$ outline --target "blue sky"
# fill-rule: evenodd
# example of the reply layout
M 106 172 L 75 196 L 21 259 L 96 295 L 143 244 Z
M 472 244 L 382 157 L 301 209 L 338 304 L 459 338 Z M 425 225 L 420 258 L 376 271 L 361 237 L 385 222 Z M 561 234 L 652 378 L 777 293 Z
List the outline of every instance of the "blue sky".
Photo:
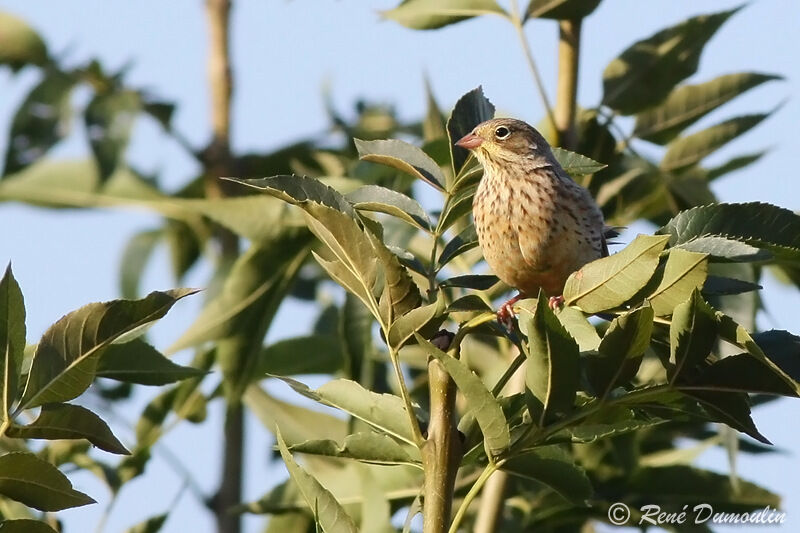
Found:
M 544 113 L 511 26 L 498 17 L 485 17 L 433 32 L 415 32 L 379 18 L 377 11 L 393 7 L 393 2 L 319 1 L 271 2 L 240 0 L 234 9 L 232 46 L 235 85 L 233 149 L 267 151 L 327 128 L 321 89 L 327 85 L 339 110 L 349 112 L 356 97 L 394 104 L 402 117 L 419 117 L 424 110 L 423 76 L 426 72 L 442 108 L 448 108 L 465 92 L 480 84 L 500 112 L 537 123 Z M 131 63 L 127 82 L 181 103 L 175 116 L 176 128 L 197 147 L 209 139 L 209 109 L 206 76 L 207 37 L 202 2 L 143 0 L 134 1 L 78 0 L 57 2 L 2 0 L 0 8 L 27 19 L 46 38 L 51 50 L 75 65 L 95 56 L 112 69 Z M 733 154 L 771 148 L 770 153 L 755 166 L 717 182 L 713 189 L 723 201 L 766 201 L 800 211 L 795 172 L 800 152 L 798 86 L 800 63 L 796 57 L 800 3 L 783 0 L 757 0 L 729 21 L 711 42 L 692 81 L 704 81 L 724 73 L 751 70 L 785 75 L 786 80 L 759 88 L 707 118 L 698 127 L 741 113 L 765 111 L 786 100 L 780 112 L 709 160 L 722 161 Z M 11 260 L 27 300 L 29 341 L 33 341 L 59 316 L 88 302 L 118 297 L 117 272 L 125 236 L 155 226 L 158 218 L 149 214 L 114 211 L 52 211 L 6 204 L 0 207 L 0 265 Z M 676 2 L 672 0 L 606 0 L 584 26 L 579 103 L 589 107 L 600 100 L 602 71 L 607 63 L 632 42 L 694 14 L 718 11 L 740 5 L 735 1 Z M 787 531 L 800 514 L 800 479 L 800 459 L 790 451 L 796 440 L 791 422 L 800 407 L 798 402 L 782 401 L 754 412 L 760 430 L 788 454 L 740 458 L 740 474 L 784 494 L 788 518 Z M 145 517 L 166 510 L 181 483 L 158 458 L 144 477 L 124 490 L 105 529 L 117 532 Z M 144 170 L 159 173 L 167 188 L 176 188 L 197 170 L 190 159 L 146 121 L 139 121 L 128 158 Z M 217 409 L 207 427 L 181 427 L 168 437 L 167 446 L 188 464 L 209 494 L 215 486 L 220 441 L 214 427 L 222 415 Z M 769 315 L 760 317 L 762 327 L 800 331 L 798 290 L 767 280 L 765 295 Z M 247 481 L 246 497 L 255 499 L 285 474 L 264 468 L 269 442 L 257 421 L 249 421 L 248 452 L 253 469 Z M 534 21 L 526 30 L 551 95 L 554 89 L 556 28 L 551 21 Z M 27 70 L 13 78 L 6 71 L 0 72 L 0 146 L 5 146 L 10 115 L 37 77 Z M 76 486 L 101 500 L 101 505 L 64 512 L 63 517 L 73 531 L 92 531 L 108 496 L 90 476 L 75 476 Z M 164 531 L 211 531 L 212 522 L 191 496 L 184 495 Z M 155 331 L 155 344 L 165 348 L 196 315 L 200 298 L 180 304 Z M 276 338 L 301 333 L 307 325 L 293 318 L 312 309 L 295 303 L 283 309 L 272 335 Z M 166 255 L 160 252 L 146 273 L 143 290 L 172 287 Z M 56 149 L 56 156 L 80 157 L 89 153 L 77 124 L 75 134 Z M 112 425 L 123 439 L 131 436 L 122 419 L 133 420 L 154 390 L 140 396 Z M 703 456 L 702 464 L 724 470 L 725 457 L 713 451 Z M 202 285 L 208 272 L 192 271 L 187 284 Z M 259 519 L 248 519 L 248 531 L 258 531 Z

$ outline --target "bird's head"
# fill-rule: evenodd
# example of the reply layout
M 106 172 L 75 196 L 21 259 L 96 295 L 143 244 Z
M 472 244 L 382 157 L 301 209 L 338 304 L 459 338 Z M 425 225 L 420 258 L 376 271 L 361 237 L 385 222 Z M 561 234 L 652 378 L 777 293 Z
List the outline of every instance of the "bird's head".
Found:
M 552 156 L 549 144 L 535 128 L 520 120 L 505 118 L 487 120 L 477 126 L 469 133 L 456 142 L 456 146 L 471 150 L 480 162 L 485 166 L 487 162 L 498 161 L 518 161 L 520 157 L 544 163 L 549 164 Z

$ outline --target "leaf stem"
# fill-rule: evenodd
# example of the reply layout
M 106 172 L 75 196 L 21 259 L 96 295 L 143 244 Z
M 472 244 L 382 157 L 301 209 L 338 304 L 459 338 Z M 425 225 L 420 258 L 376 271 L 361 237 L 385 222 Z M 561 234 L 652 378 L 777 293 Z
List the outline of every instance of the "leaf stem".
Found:
M 557 124 L 554 115 L 553 110 L 546 92 L 544 85 L 529 44 L 524 33 L 524 23 L 521 17 L 517 0 L 511 0 L 511 15 L 510 20 L 515 28 L 527 62 L 535 81 L 536 86 L 546 111 L 547 116 L 554 131 L 557 131 Z
M 479 494 L 484 485 L 495 471 L 499 470 L 499 463 L 488 463 L 478 478 L 465 496 L 454 517 L 448 533 L 457 533 L 461 522 L 474 498 Z
M 405 408 L 406 409 L 414 438 L 415 444 L 421 449 L 425 443 L 425 439 L 422 433 L 414 411 L 409 392 L 400 365 L 399 356 L 393 347 L 387 341 L 387 346 L 389 350 L 390 360 L 396 376 Z M 384 337 L 388 339 L 388 328 L 384 328 Z

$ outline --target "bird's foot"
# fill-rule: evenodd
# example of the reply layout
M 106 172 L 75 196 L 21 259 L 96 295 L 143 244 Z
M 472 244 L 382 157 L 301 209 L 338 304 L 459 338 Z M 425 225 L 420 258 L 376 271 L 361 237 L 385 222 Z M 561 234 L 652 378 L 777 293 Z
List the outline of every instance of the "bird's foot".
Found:
M 501 305 L 497 312 L 497 321 L 510 333 L 513 331 L 515 314 L 512 306 L 519 300 L 521 299 L 522 295 L 520 294 Z
M 553 296 L 549 298 L 548 305 L 550 309 L 554 311 L 562 307 L 564 303 L 564 298 L 562 294 L 558 296 Z

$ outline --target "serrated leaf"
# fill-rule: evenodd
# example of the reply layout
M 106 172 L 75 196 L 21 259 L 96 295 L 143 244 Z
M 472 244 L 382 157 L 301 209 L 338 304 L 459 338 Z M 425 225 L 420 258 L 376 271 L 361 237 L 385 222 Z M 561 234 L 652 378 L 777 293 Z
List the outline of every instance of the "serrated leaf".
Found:
M 67 135 L 70 115 L 70 95 L 76 81 L 72 75 L 53 69 L 48 69 L 43 79 L 32 89 L 16 112 L 12 121 L 3 174 L 9 174 L 17 172 L 42 157 L 57 143 Z M 0 29 L 0 50 L 2 50 L 4 35 Z M 3 16 L 0 12 L 0 27 Z M 4 52 L 0 51 L 0 57 Z
M 48 525 L 46 523 L 30 519 L 15 519 L 13 520 L 3 520 L 0 524 L 0 533 L 58 533 Z
M 34 29 L 23 20 L 6 12 L 0 12 L 0 65 L 9 65 L 13 72 L 28 64 L 41 65 L 47 61 L 48 53 L 44 42 Z
M 607 167 L 607 165 L 596 161 L 586 156 L 557 147 L 553 147 L 552 152 L 558 162 L 568 174 L 574 177 L 593 174 Z
M 43 511 L 59 511 L 65 509 L 81 506 L 97 502 L 84 493 L 74 490 L 68 478 L 52 465 L 27 452 L 12 452 L 0 456 L 0 494 L 31 507 Z
M 700 84 L 683 86 L 672 91 L 664 102 L 655 108 L 648 109 L 637 115 L 633 135 L 658 144 L 664 144 L 672 140 L 683 130 L 707 114 L 736 97 L 759 85 L 772 80 L 781 79 L 780 76 L 746 72 L 719 76 L 711 81 Z
M 306 397 L 318 402 L 344 411 L 374 427 L 410 444 L 415 444 L 408 417 L 403 401 L 400 397 L 390 394 L 378 394 L 365 389 L 358 383 L 350 380 L 340 379 L 331 381 L 316 390 L 312 390 L 302 383 L 292 379 L 275 376 L 285 382 L 297 392 Z
M 672 90 L 676 84 L 696 72 L 703 48 L 725 21 L 741 8 L 728 11 L 694 17 L 672 27 L 662 30 L 650 37 L 633 44 L 607 66 L 603 74 L 603 86 L 604 94 L 602 103 L 624 114 L 632 114 L 662 101 Z
M 694 378 L 678 387 L 683 390 L 701 389 L 711 391 L 734 392 L 743 392 L 755 394 L 767 394 L 797 397 L 798 393 L 768 366 L 749 354 L 744 353 L 726 357 L 710 365 Z
M 654 236 L 638 235 L 632 243 L 616 254 L 589 263 L 573 274 L 567 279 L 564 290 L 565 304 L 577 306 L 585 312 L 592 313 L 617 307 L 630 299 L 649 281 L 656 269 L 659 255 L 666 245 L 669 238 L 662 236 Z
M 606 423 L 596 423 L 588 422 L 562 430 L 554 435 L 549 441 L 557 442 L 564 441 L 583 444 L 595 442 L 601 439 L 617 436 L 636 431 L 666 422 L 666 420 L 653 418 L 646 420 L 631 419 Z
M 525 18 L 541 18 L 565 20 L 578 20 L 584 18 L 593 12 L 600 3 L 600 0 L 531 0 L 526 11 Z
M 481 85 L 461 97 L 455 105 L 447 123 L 447 129 L 450 143 L 451 157 L 455 177 L 461 172 L 469 155 L 469 150 L 454 144 L 479 124 L 494 117 L 495 106 L 484 96 Z
M 687 300 L 695 290 L 703 286 L 706 280 L 708 264 L 707 254 L 691 252 L 678 248 L 670 250 L 664 271 L 659 284 L 647 298 L 656 316 L 670 315 L 677 305 Z
M 198 291 L 194 289 L 178 289 L 164 292 L 154 292 L 140 300 L 116 300 L 108 302 L 89 304 L 67 315 L 55 323 L 45 332 L 36 349 L 19 409 L 25 409 L 45 404 L 71 400 L 86 390 L 93 380 L 99 358 L 106 347 L 123 336 L 132 335 L 165 315 L 178 300 Z
M 702 236 L 679 244 L 674 248 L 686 250 L 693 252 L 706 254 L 714 258 L 718 258 L 733 261 L 761 261 L 771 259 L 771 254 L 765 250 L 760 249 L 741 241 L 720 236 L 708 235 L 710 236 Z
M 57 440 L 62 439 L 85 439 L 99 448 L 111 453 L 128 455 L 130 453 L 125 447 L 114 435 L 106 423 L 94 413 L 87 409 L 80 406 L 67 404 L 49 404 L 44 406 L 36 420 L 30 424 L 25 426 L 12 425 L 7 432 L 8 436 L 16 438 Z
M 131 90 L 113 90 L 96 94 L 84 111 L 84 117 L 88 139 L 99 168 L 101 182 L 105 182 L 124 161 L 124 154 L 134 122 L 141 109 L 142 102 L 139 94 Z
M 592 497 L 594 490 L 586 473 L 580 466 L 576 465 L 569 453 L 559 446 L 543 446 L 528 453 L 510 458 L 502 464 L 502 470 L 519 477 L 536 481 L 547 486 L 572 503 L 582 507 L 586 505 L 586 500 Z
M 259 379 L 266 374 L 280 375 L 313 374 L 333 374 L 345 367 L 345 362 L 340 343 L 338 338 L 332 335 L 315 334 L 306 336 L 289 338 L 271 344 L 264 348 L 259 355 L 254 374 L 254 379 Z
M 579 380 L 578 355 L 578 345 L 570 335 L 549 307 L 547 298 L 540 292 L 535 311 L 524 306 L 520 308 L 519 327 L 527 338 L 528 348 L 526 374 L 526 385 L 540 405 L 541 413 L 531 413 L 537 425 L 542 426 L 549 420 L 560 414 L 572 411 Z
M 230 178 L 224 178 L 259 190 L 293 205 L 302 205 L 312 201 L 321 204 L 350 215 L 355 215 L 352 205 L 338 191 L 316 179 L 304 176 L 286 175 L 280 175 L 272 177 L 252 179 Z
M 685 375 L 690 375 L 699 366 L 703 363 L 710 354 L 717 340 L 718 328 L 714 310 L 702 299 L 699 290 L 695 290 L 687 301 L 675 307 L 670 326 L 670 345 L 671 361 L 675 367 L 669 370 L 669 382 L 674 383 Z
M 444 175 L 438 164 L 419 148 L 403 141 L 391 139 L 371 141 L 356 139 L 354 140 L 360 159 L 390 166 L 428 183 L 440 191 L 444 191 Z
M 679 170 L 698 163 L 703 159 L 739 136 L 756 126 L 772 113 L 767 113 L 739 116 L 728 120 L 687 136 L 678 138 L 668 144 L 667 149 L 659 165 L 661 169 L 669 172 Z
M 682 390 L 679 385 L 678 389 L 688 396 L 698 401 L 712 420 L 724 423 L 732 428 L 742 432 L 765 444 L 772 444 L 769 440 L 758 431 L 752 419 L 748 398 L 746 394 L 740 393 L 707 391 L 701 390 Z
M 381 12 L 383 17 L 390 19 L 408 28 L 421 30 L 436 29 L 474 17 L 489 14 L 496 14 L 505 15 L 505 11 L 493 0 L 404 0 L 397 8 Z
M 650 343 L 650 338 L 653 328 L 654 309 L 648 304 L 617 317 L 613 320 L 599 345 L 597 356 L 590 356 L 586 359 L 587 369 L 587 378 L 596 392 L 598 397 L 606 397 L 611 390 L 628 382 L 636 375 L 642 358 Z
M 719 236 L 734 240 L 739 240 L 769 252 L 778 258 L 793 260 L 800 258 L 800 216 L 787 209 L 759 202 L 737 204 L 717 204 L 692 208 L 677 215 L 656 233 L 670 235 L 670 246 L 683 245 L 702 237 Z
M 438 258 L 438 268 L 440 269 L 446 265 L 456 257 L 478 246 L 478 237 L 474 225 L 470 224 L 449 242 L 445 246 Z
M 349 201 L 359 210 L 386 213 L 399 218 L 425 231 L 430 231 L 431 227 L 429 216 L 416 200 L 396 191 L 375 185 L 367 185 L 349 193 L 344 197 Z
M 509 426 L 500 404 L 483 383 L 481 379 L 462 362 L 447 354 L 419 335 L 415 333 L 416 339 L 429 355 L 439 361 L 458 387 L 465 399 L 469 416 L 474 416 L 483 434 L 486 448 L 491 454 L 499 454 L 507 450 L 510 445 L 510 433 Z
M 279 427 L 281 431 L 291 446 L 316 439 L 328 438 L 338 441 L 345 438 L 349 430 L 347 421 L 321 412 L 296 405 L 275 398 L 257 385 L 250 385 L 243 396 L 244 403 L 256 416 L 268 431 L 275 433 Z
M 391 465 L 398 464 L 421 465 L 418 448 L 400 445 L 388 435 L 372 432 L 359 432 L 346 436 L 341 446 L 335 441 L 330 439 L 312 440 L 297 443 L 289 446 L 289 451 L 332 457 L 358 460 L 366 463 Z
M 129 342 L 121 344 L 113 344 L 108 347 L 98 361 L 96 371 L 96 376 L 112 379 L 123 382 L 147 385 L 163 385 L 205 374 L 202 370 L 175 364 L 149 344 L 139 338 Z
M 9 264 L 0 282 L 0 363 L 2 370 L 2 382 L 0 382 L 0 420 L 8 422 L 12 404 L 16 398 L 20 379 L 26 341 L 25 310 L 22 292 Z
M 290 476 L 298 488 L 318 523 L 326 533 L 357 533 L 358 529 L 352 520 L 332 494 L 294 461 L 279 431 L 276 434 L 277 444 L 281 455 L 288 469 Z

